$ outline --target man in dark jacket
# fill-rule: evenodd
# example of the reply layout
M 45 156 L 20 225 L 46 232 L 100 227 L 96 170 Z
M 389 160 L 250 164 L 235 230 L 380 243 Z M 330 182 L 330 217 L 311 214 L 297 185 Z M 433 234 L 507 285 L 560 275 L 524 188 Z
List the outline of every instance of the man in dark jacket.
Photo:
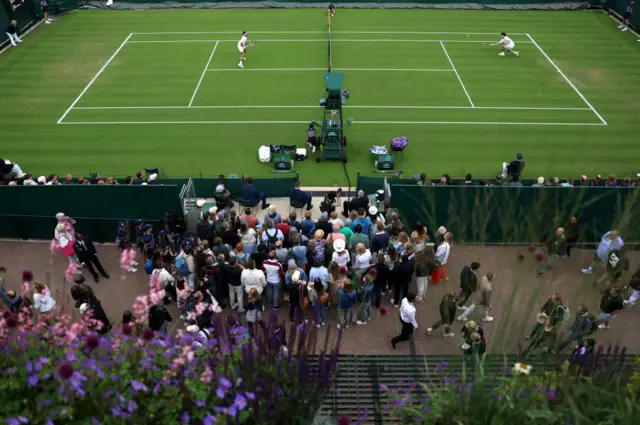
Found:
M 558 322 L 564 318 L 565 309 L 560 294 L 554 293 L 545 303 L 540 310 L 540 312 L 547 316 L 551 325 L 555 327 Z M 534 327 L 530 335 L 525 338 L 528 340 L 534 338 L 538 333 L 542 331 L 544 324 L 539 321 Z
M 408 294 L 409 282 L 410 284 L 414 270 L 414 260 L 405 254 L 401 257 L 400 262 L 396 263 L 392 272 L 392 279 L 394 287 L 394 298 L 390 301 L 397 307 L 399 307 L 400 303 Z
M 210 246 L 214 245 L 213 244 L 213 228 L 210 221 L 209 222 L 208 217 L 203 217 L 203 219 L 198 222 L 197 226 L 197 230 L 198 238 L 202 241 L 208 241 Z
M 460 278 L 461 298 L 458 304 L 458 308 L 464 312 L 469 308 L 464 305 L 470 297 L 477 289 L 478 285 L 478 281 L 476 273 L 480 268 L 480 263 L 476 262 L 473 262 L 469 265 L 464 266 L 461 272 Z
M 609 329 L 609 321 L 618 313 L 623 310 L 623 301 L 617 289 L 613 288 L 609 288 L 604 291 L 600 304 L 600 313 L 598 317 L 598 322 L 600 322 L 597 329 Z
M 310 211 L 313 207 L 312 203 L 312 197 L 310 193 L 307 193 L 301 190 L 301 186 L 300 181 L 296 181 L 293 188 L 290 192 L 290 200 L 292 204 L 295 203 L 306 204 L 306 209 Z
M 550 237 L 549 238 L 546 243 L 547 255 L 547 259 L 546 263 L 543 261 L 539 261 L 538 264 L 536 274 L 537 277 L 542 277 L 545 269 L 556 262 L 560 256 L 565 254 L 566 248 L 566 240 L 564 228 L 560 227 L 556 229 L 555 234 Z
M 446 338 L 455 336 L 451 329 L 455 316 L 457 300 L 456 292 L 451 292 L 444 295 L 439 306 L 440 320 L 425 331 L 425 335 L 431 335 L 432 331 L 445 324 L 445 331 L 444 335 Z
M 3 276 L 6 271 L 0 271 L 0 297 L 5 303 L 8 307 L 10 311 L 14 313 L 18 313 L 21 307 L 22 303 L 22 297 L 18 296 L 14 290 L 6 290 L 4 286 Z
M 267 208 L 271 205 L 267 201 L 265 194 L 258 191 L 258 190 L 253 184 L 253 178 L 249 177 L 246 182 L 242 189 L 242 199 L 251 202 L 255 207 L 260 202 L 262 202 L 262 210 Z
M 516 159 L 512 161 L 508 164 L 503 162 L 503 178 L 511 177 L 515 176 L 520 177 L 524 169 L 526 164 L 521 153 L 517 153 Z
M 583 304 L 578 306 L 578 310 L 574 322 L 569 329 L 566 339 L 559 344 L 558 349 L 559 353 L 561 351 L 573 342 L 579 345 L 582 345 L 584 338 L 594 332 L 597 326 L 596 318 L 591 314 L 588 311 L 587 307 Z
M 365 194 L 363 190 L 359 190 L 356 198 L 354 198 L 349 201 L 344 201 L 343 205 L 343 209 L 342 216 L 348 217 L 350 211 L 368 210 L 369 198 Z
M 171 316 L 163 304 L 158 304 L 150 307 L 148 317 L 148 325 L 152 330 L 166 334 L 167 332 L 168 323 L 172 321 L 172 317 Z
M 565 228 L 566 247 L 565 252 L 562 258 L 566 258 L 570 257 L 572 246 L 578 241 L 580 234 L 580 224 L 577 216 L 572 216 L 569 225 Z
M 74 244 L 74 249 L 79 261 L 86 267 L 93 276 L 96 283 L 99 283 L 99 276 L 93 266 L 95 265 L 102 276 L 107 279 L 109 278 L 109 274 L 105 271 L 98 258 L 97 252 L 92 241 L 81 233 L 77 231 L 75 232 L 76 240 Z

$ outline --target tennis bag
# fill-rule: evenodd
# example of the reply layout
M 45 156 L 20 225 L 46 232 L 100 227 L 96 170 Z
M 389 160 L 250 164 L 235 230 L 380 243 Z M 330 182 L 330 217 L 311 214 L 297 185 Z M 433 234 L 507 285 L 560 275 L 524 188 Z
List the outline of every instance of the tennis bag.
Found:
M 271 151 L 269 147 L 264 145 L 259 148 L 259 152 L 258 153 L 260 162 L 267 163 L 271 161 Z
M 392 150 L 395 151 L 401 151 L 405 149 L 407 147 L 408 143 L 408 138 L 406 137 L 396 137 L 391 140 L 390 145 Z

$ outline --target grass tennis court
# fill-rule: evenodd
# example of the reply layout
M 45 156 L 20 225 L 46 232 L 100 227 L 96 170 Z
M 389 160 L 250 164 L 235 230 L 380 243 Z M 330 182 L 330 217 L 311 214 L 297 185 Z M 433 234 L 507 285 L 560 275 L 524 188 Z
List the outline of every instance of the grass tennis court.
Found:
M 318 102 L 324 93 L 323 76 L 329 61 L 326 11 L 312 10 L 82 11 L 63 16 L 55 24 L 35 29 L 20 47 L 0 55 L 3 94 L 0 98 L 3 156 L 20 164 L 27 172 L 83 175 L 98 170 L 104 175 L 125 176 L 144 166 L 161 166 L 169 176 L 228 173 L 268 175 L 273 166 L 259 163 L 256 150 L 263 144 L 303 144 L 307 122 L 323 118 Z M 355 120 L 346 130 L 349 174 L 374 171 L 368 146 L 387 143 L 392 137 L 404 135 L 410 140 L 406 153 L 396 161 L 405 173 L 494 176 L 502 162 L 523 151 L 527 160 L 526 177 L 617 172 L 618 177 L 634 176 L 640 154 L 637 146 L 640 75 L 639 45 L 631 34 L 621 34 L 608 16 L 594 12 L 506 12 L 419 10 L 338 10 L 332 22 L 332 71 L 345 73 L 345 86 L 352 94 L 344 113 Z M 295 165 L 305 184 L 346 183 L 341 163 L 306 161 Z M 498 57 L 499 48 L 484 45 L 498 41 L 500 31 L 508 31 L 521 57 Z M 238 69 L 237 41 L 244 29 L 257 44 L 248 50 L 245 69 Z

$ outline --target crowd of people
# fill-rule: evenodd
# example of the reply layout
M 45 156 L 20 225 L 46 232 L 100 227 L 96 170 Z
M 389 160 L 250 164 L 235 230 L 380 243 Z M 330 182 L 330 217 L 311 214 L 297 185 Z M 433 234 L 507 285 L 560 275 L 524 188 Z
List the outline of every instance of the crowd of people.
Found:
M 390 341 L 392 346 L 411 338 L 417 328 L 416 307 L 426 298 L 428 287 L 450 278 L 447 266 L 453 243 L 453 235 L 443 225 L 436 230 L 432 240 L 422 222 L 408 226 L 386 199 L 379 210 L 361 190 L 353 199 L 343 201 L 339 189 L 327 194 L 320 205 L 321 213 L 316 219 L 308 208 L 300 218 L 295 211 L 283 216 L 258 192 L 253 193 L 256 203 L 263 202 L 266 211 L 256 216 L 250 206 L 240 215 L 223 200 L 202 213 L 195 231 L 189 230 L 175 211 L 168 211 L 159 224 L 138 220 L 132 233 L 125 222 L 118 225 L 116 242 L 122 253 L 120 266 L 123 274 L 136 273 L 141 262 L 146 273 L 162 288 L 164 296 L 149 307 L 149 325 L 155 331 L 166 332 L 171 317 L 165 306 L 176 302 L 187 331 L 207 336 L 213 315 L 227 309 L 247 325 L 261 323 L 265 310 L 277 311 L 286 305 L 290 321 L 311 320 L 318 328 L 326 326 L 328 317 L 337 317 L 337 328 L 345 332 L 352 326 L 362 326 L 374 319 L 374 308 L 384 313 L 383 297 L 387 296 L 398 311 L 402 332 Z M 610 320 L 626 307 L 632 307 L 640 298 L 640 270 L 636 271 L 627 285 L 620 282 L 630 265 L 624 253 L 624 243 L 616 230 L 603 235 L 592 264 L 581 271 L 586 274 L 597 274 L 597 282 L 605 285 L 597 317 L 581 304 L 566 338 L 558 341 L 558 328 L 570 319 L 569 309 L 559 294 L 554 294 L 542 308 L 525 354 L 537 352 L 554 353 L 574 343 L 581 346 L 596 329 L 608 329 Z M 482 324 L 493 322 L 491 298 L 494 272 L 483 273 L 480 262 L 471 262 L 460 270 L 460 290 L 443 294 L 439 307 L 440 319 L 424 332 L 429 336 L 442 326 L 444 338 L 454 337 L 452 328 L 456 318 L 462 323 L 462 347 L 465 352 L 482 353 L 487 348 Z M 71 295 L 81 313 L 89 312 L 109 330 L 111 323 L 81 272 L 86 269 L 97 282 L 111 277 L 101 263 L 91 239 L 75 229 L 75 220 L 59 212 L 51 247 L 52 253 L 60 251 L 68 260 L 67 279 L 76 282 Z M 574 216 L 566 228 L 557 228 L 548 239 L 544 250 L 536 253 L 538 277 L 559 260 L 571 256 L 571 248 L 578 238 L 578 220 Z M 33 295 L 24 301 L 42 314 L 57 306 L 47 286 L 26 279 Z M 16 293 L 2 288 L 2 298 L 11 309 L 19 304 Z M 468 318 L 477 308 L 482 311 L 476 322 Z M 122 322 L 129 323 L 132 312 L 126 311 Z M 631 296 L 623 299 L 625 293 L 631 289 Z

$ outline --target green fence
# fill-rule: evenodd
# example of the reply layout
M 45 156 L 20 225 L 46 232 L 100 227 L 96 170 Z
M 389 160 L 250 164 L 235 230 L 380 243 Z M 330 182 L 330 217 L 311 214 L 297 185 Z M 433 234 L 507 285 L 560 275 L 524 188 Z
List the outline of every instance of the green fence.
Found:
M 0 219 L 2 223 L 0 233 L 0 238 L 33 239 L 52 239 L 54 232 L 56 213 L 63 212 L 77 220 L 77 229 L 86 233 L 99 242 L 111 242 L 115 240 L 118 222 L 123 220 L 130 221 L 140 218 L 153 223 L 158 222 L 167 210 L 173 209 L 181 213 L 179 194 L 181 186 L 169 185 L 147 186 L 66 185 L 59 186 L 0 186 Z
M 433 230 L 442 225 L 452 232 L 456 241 L 470 243 L 525 243 L 542 241 L 558 226 L 567 226 L 572 215 L 578 216 L 582 224 L 580 242 L 597 242 L 602 234 L 614 228 L 619 229 L 625 242 L 640 242 L 640 228 L 635 217 L 640 216 L 640 188 L 575 187 L 571 188 L 483 187 L 391 185 L 391 205 L 399 209 L 405 221 L 409 225 L 419 220 Z

